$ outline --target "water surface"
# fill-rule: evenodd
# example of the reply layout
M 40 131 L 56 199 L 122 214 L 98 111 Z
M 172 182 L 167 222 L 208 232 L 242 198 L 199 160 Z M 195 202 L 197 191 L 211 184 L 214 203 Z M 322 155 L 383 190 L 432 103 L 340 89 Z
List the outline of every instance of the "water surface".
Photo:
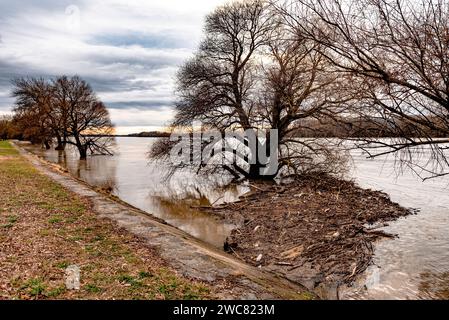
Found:
M 391 199 L 405 207 L 414 208 L 421 210 L 417 215 L 402 218 L 392 223 L 385 230 L 400 237 L 396 239 L 380 241 L 375 247 L 374 265 L 367 270 L 366 277 L 358 283 L 358 290 L 351 290 L 343 294 L 343 298 L 350 299 L 449 299 L 449 177 L 439 178 L 423 182 L 420 178 L 407 171 L 400 175 L 394 169 L 395 160 L 392 156 L 369 160 L 359 151 L 353 152 L 355 168 L 352 175 L 361 187 L 384 191 L 390 195 Z
M 243 186 L 236 186 L 221 188 L 228 179 L 224 177 L 199 177 L 192 174 L 183 173 L 175 176 L 171 179 L 167 179 L 165 167 L 161 164 L 151 163 L 146 155 L 155 139 L 149 138 L 117 138 L 116 152 L 114 156 L 98 156 L 90 157 L 84 161 L 80 161 L 75 150 L 70 148 L 63 152 L 52 150 L 47 151 L 35 146 L 28 147 L 33 152 L 52 162 L 57 163 L 67 168 L 71 174 L 93 186 L 112 190 L 112 193 L 131 205 L 156 216 L 198 238 L 219 247 L 223 247 L 224 241 L 234 226 L 223 222 L 215 217 L 199 212 L 195 207 L 234 201 L 249 189 Z

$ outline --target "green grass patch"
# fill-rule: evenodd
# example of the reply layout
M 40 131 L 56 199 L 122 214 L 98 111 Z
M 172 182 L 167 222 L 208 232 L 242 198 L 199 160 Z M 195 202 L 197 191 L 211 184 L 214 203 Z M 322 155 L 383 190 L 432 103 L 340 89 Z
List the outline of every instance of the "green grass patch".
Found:
M 84 205 L 85 204 L 79 203 L 75 201 L 75 202 L 70 205 L 60 207 L 61 210 L 67 213 L 74 214 L 78 214 L 83 213 L 86 209 Z
M 189 285 L 184 291 L 183 299 L 186 300 L 200 300 L 203 296 L 211 294 L 209 289 L 205 287 L 193 288 L 193 287 Z
M 102 234 L 97 234 L 92 240 L 96 242 L 104 241 L 105 240 L 105 236 L 101 235 Z
M 153 277 L 151 276 L 153 275 L 148 272 L 144 271 L 140 271 L 139 274 L 139 278 L 142 279 L 148 278 Z
M 174 294 L 176 291 L 178 287 L 178 283 L 175 281 L 170 282 L 161 284 L 158 288 L 159 293 L 161 293 L 167 301 L 168 300 L 173 299 Z
M 56 265 L 56 267 L 62 269 L 66 269 L 70 264 L 69 262 L 65 261 L 60 261 L 62 262 L 58 262 Z
M 79 235 L 76 235 L 69 237 L 68 240 L 74 242 L 80 241 L 84 240 L 84 237 Z
M 63 286 L 49 290 L 45 293 L 45 296 L 49 298 L 55 298 L 65 293 L 68 290 Z
M 65 219 L 65 221 L 66 223 L 71 224 L 75 223 L 78 219 L 78 217 L 76 216 L 71 216 Z
M 63 294 L 68 290 L 62 285 L 58 287 L 50 289 L 42 278 L 32 278 L 24 283 L 20 286 L 20 290 L 24 293 L 36 298 L 46 297 L 52 299 L 50 298 L 55 298 Z
M 18 217 L 13 215 L 12 215 L 8 217 L 8 223 L 13 224 L 17 222 L 18 221 Z
M 36 184 L 32 181 L 36 176 L 37 171 L 32 167 L 23 159 L 18 158 L 14 159 L 3 160 L 0 169 L 2 174 L 12 179 L 26 179 L 33 184 L 27 187 L 31 187 Z
M 46 289 L 46 286 L 41 278 L 33 278 L 35 279 L 31 279 L 25 283 L 22 287 L 22 289 L 25 289 L 29 295 L 36 297 L 43 295 Z
M 4 140 L 0 140 L 0 148 L 13 148 L 9 142 L 9 141 Z
M 0 141 L 0 156 L 15 156 L 19 154 L 17 150 L 7 141 Z
M 62 217 L 60 216 L 54 216 L 52 217 L 47 221 L 51 224 L 56 224 L 61 222 L 62 221 Z
M 9 229 L 13 227 L 17 222 L 18 221 L 18 217 L 14 215 L 10 215 L 5 218 L 6 222 L 2 224 L 0 224 L 0 228 L 5 229 Z M 1 216 L 0 217 L 0 221 L 3 220 Z
M 128 275 L 121 275 L 118 280 L 122 283 L 125 283 L 131 285 L 131 287 L 136 288 L 142 287 L 142 282 L 135 278 L 135 277 Z
M 84 286 L 84 288 L 87 292 L 92 293 L 99 293 L 103 290 L 97 286 L 93 284 L 88 284 Z

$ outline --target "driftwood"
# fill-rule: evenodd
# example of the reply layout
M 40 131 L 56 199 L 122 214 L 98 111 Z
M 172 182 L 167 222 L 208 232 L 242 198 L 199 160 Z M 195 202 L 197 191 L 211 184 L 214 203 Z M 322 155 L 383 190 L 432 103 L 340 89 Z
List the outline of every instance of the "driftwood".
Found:
M 378 225 L 385 226 L 387 222 L 414 213 L 394 203 L 383 193 L 359 188 L 353 182 L 341 181 L 327 176 L 301 177 L 289 185 L 261 184 L 250 194 L 236 202 L 205 210 L 214 213 L 236 223 L 244 216 L 244 223 L 232 232 L 225 245 L 227 251 L 256 266 L 273 266 L 283 272 L 294 272 L 307 263 L 317 269 L 323 280 L 330 278 L 339 283 L 350 283 L 371 264 L 374 251 L 373 243 L 380 239 L 397 237 L 380 229 Z M 260 262 L 256 260 L 262 253 L 263 258 Z M 296 252 L 288 252 L 293 248 L 299 248 Z

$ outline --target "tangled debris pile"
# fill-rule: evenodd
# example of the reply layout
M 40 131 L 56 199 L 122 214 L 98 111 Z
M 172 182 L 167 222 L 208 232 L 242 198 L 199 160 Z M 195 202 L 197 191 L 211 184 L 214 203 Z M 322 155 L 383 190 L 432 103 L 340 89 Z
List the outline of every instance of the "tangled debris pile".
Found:
M 323 175 L 321 176 L 302 176 L 290 183 L 282 185 L 270 184 L 258 184 L 254 187 L 255 191 L 236 202 L 207 210 L 223 217 L 227 220 L 235 223 L 240 226 L 232 232 L 225 245 L 226 250 L 253 265 L 280 272 L 291 278 L 306 283 L 311 281 L 310 286 L 314 287 L 321 283 L 349 284 L 372 263 L 373 253 L 373 242 L 384 237 L 395 237 L 379 229 L 388 222 L 413 213 L 412 209 L 406 209 L 392 202 L 387 195 L 381 192 L 363 189 L 350 182 Z

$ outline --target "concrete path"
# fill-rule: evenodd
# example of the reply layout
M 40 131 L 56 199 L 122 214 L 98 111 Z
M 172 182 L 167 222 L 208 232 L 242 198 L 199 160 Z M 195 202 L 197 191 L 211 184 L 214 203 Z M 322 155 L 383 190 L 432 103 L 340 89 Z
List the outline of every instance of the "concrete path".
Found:
M 89 200 L 98 216 L 102 218 L 107 218 L 114 221 L 121 227 L 147 241 L 148 245 L 157 249 L 160 254 L 170 266 L 181 274 L 187 277 L 211 283 L 215 281 L 224 279 L 233 284 L 232 289 L 228 292 L 223 292 L 221 299 L 308 299 L 315 297 L 305 287 L 279 276 L 252 267 L 172 226 L 168 225 L 147 213 L 115 200 L 97 192 L 83 182 L 76 179 L 68 174 L 58 170 L 56 165 L 50 164 L 27 151 L 15 144 L 20 153 L 26 158 L 41 172 L 74 193 Z

